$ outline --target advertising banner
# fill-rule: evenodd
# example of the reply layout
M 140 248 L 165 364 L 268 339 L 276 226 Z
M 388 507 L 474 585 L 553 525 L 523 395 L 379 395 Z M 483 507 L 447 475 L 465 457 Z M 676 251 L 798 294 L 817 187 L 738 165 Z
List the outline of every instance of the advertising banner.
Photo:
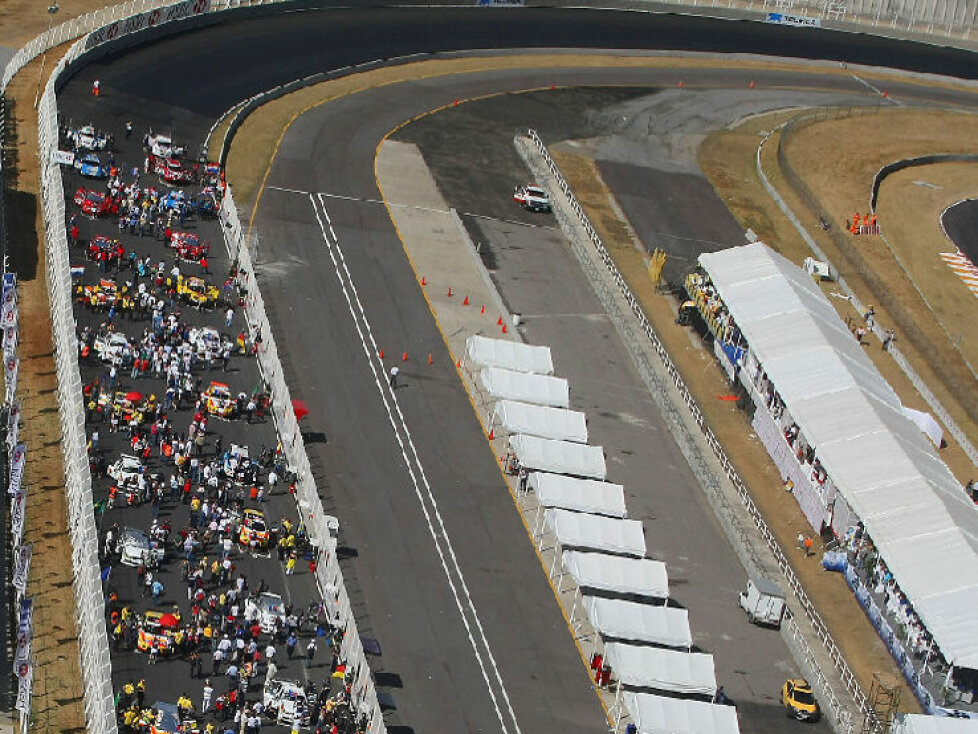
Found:
M 13 579 L 13 585 L 22 594 L 26 593 L 32 554 L 32 544 L 23 544 L 16 553 L 15 568 Z
M 86 42 L 86 50 L 123 35 L 139 31 L 172 21 L 203 14 L 209 12 L 211 4 L 210 0 L 185 0 L 175 4 L 134 15 L 106 25 L 92 32 Z
M 19 490 L 25 465 L 26 457 L 26 444 L 17 444 L 14 449 L 11 457 L 10 478 L 10 482 L 8 489 L 8 494 L 14 494 Z

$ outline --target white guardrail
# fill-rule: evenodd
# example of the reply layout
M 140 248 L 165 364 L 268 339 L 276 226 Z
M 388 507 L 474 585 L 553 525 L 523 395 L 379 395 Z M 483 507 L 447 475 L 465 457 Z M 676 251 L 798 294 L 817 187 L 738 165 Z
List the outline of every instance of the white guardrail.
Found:
M 544 143 L 535 130 L 529 130 L 527 135 L 541 153 L 552 175 L 567 198 L 597 253 L 604 264 L 672 380 L 690 413 L 736 491 L 802 607 L 817 636 L 823 644 L 842 682 L 851 695 L 860 712 L 865 715 L 870 709 L 867 698 L 817 610 L 801 585 L 780 545 L 760 513 L 742 479 L 710 427 L 682 377 L 610 254 L 549 153 Z M 846 713 L 846 707 L 838 700 L 821 671 L 796 622 L 790 615 L 786 619 L 788 638 L 799 649 L 818 680 L 812 682 L 821 685 L 828 695 L 827 705 L 837 713 L 836 719 L 845 731 L 854 731 L 855 724 Z
M 38 132 L 42 209 L 45 232 L 46 263 L 54 343 L 70 531 L 87 731 L 96 734 L 115 734 L 117 729 L 103 594 L 98 561 L 98 536 L 93 508 L 92 480 L 88 460 L 82 385 L 77 359 L 76 323 L 73 316 L 64 191 L 59 164 L 53 158 L 58 146 L 58 116 L 55 86 L 68 65 L 80 57 L 91 44 L 86 37 L 75 43 L 55 68 L 38 105 Z M 386 730 L 376 692 L 326 520 L 326 515 L 317 491 L 276 348 L 274 336 L 266 314 L 229 188 L 221 206 L 221 220 L 226 226 L 228 251 L 244 273 L 241 284 L 247 289 L 245 308 L 250 325 L 263 335 L 258 364 L 271 390 L 273 418 L 288 462 L 298 470 L 296 497 L 301 517 L 320 556 L 316 574 L 318 586 L 334 624 L 345 631 L 339 653 L 353 673 L 351 693 L 355 711 L 369 717 L 368 734 L 384 734 Z M 135 12 L 154 4 L 148 1 L 119 6 Z M 110 16 L 97 15 L 99 24 Z

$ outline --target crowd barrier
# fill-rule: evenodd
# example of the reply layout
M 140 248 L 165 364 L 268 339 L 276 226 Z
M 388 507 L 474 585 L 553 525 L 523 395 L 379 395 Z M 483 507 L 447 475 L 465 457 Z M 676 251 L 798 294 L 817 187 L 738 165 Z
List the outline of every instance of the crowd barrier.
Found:
M 42 206 L 45 234 L 47 276 L 52 322 L 68 506 L 85 709 L 88 732 L 110 734 L 117 731 L 104 600 L 99 572 L 97 532 L 87 450 L 82 384 L 78 364 L 66 225 L 65 196 L 59 164 L 53 158 L 58 146 L 58 115 L 55 89 L 66 68 L 80 59 L 85 51 L 85 38 L 75 43 L 56 67 L 38 104 L 38 125 Z M 307 533 L 318 550 L 317 583 L 333 622 L 345 631 L 339 653 L 353 672 L 352 695 L 355 709 L 369 716 L 368 734 L 383 734 L 386 729 L 365 653 L 339 567 L 329 525 L 316 488 L 275 345 L 275 341 L 254 276 L 252 262 L 243 242 L 240 222 L 229 190 L 222 203 L 221 218 L 226 225 L 229 251 L 243 272 L 241 285 L 246 289 L 245 308 L 254 335 L 260 332 L 262 340 L 258 358 L 261 371 L 270 388 L 274 420 L 286 457 L 298 474 L 296 498 Z M 127 6 L 149 5 L 148 1 Z
M 534 130 L 528 130 L 528 136 L 543 157 L 551 174 L 568 200 L 595 251 L 603 263 L 671 379 L 691 415 L 747 510 L 801 606 L 816 635 L 824 646 L 840 679 L 852 697 L 861 715 L 872 715 L 868 700 L 821 617 L 794 572 L 782 548 L 762 516 L 742 479 L 710 427 L 682 377 L 613 259 L 549 153 L 543 141 Z M 797 623 L 789 614 L 786 618 L 786 634 L 802 653 L 802 658 L 808 661 L 817 680 L 812 682 L 821 687 L 827 694 L 826 705 L 836 713 L 835 717 L 845 731 L 855 731 L 856 723 L 851 721 L 846 708 L 833 692 L 828 680 L 821 671 Z M 754 539 L 742 535 L 741 542 L 748 546 Z M 714 492 L 714 499 L 723 502 Z

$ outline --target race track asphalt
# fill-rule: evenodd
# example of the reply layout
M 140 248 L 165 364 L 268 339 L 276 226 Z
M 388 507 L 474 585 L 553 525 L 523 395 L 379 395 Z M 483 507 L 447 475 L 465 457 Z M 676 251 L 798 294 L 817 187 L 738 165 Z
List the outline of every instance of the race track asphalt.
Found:
M 973 263 L 978 261 L 978 200 L 971 199 L 956 204 L 946 210 L 942 216 L 942 224 L 946 233 L 957 248 L 967 256 Z
M 353 98 L 300 118 L 287 136 L 268 184 L 273 185 L 261 201 L 258 250 L 262 282 L 294 394 L 312 407 L 310 452 L 328 508 L 340 517 L 346 571 L 366 634 L 378 638 L 385 653 L 373 663 L 399 704 L 389 723 L 418 731 L 598 730 L 604 724 L 590 684 L 463 392 L 384 209 L 356 201 L 378 198 L 371 162 L 380 137 L 403 120 L 458 97 L 553 84 L 625 84 L 649 86 L 648 72 L 541 70 L 470 76 L 393 88 L 373 100 Z M 774 43 L 763 25 L 699 19 L 536 9 L 474 17 L 472 9 L 372 9 L 314 12 L 224 23 L 100 60 L 80 71 L 61 93 L 62 110 L 77 122 L 91 119 L 117 130 L 126 118 L 139 130 L 154 126 L 196 145 L 217 115 L 254 92 L 317 71 L 423 49 L 574 46 L 644 48 L 650 46 L 811 55 L 843 60 L 888 61 L 914 67 L 974 74 L 974 66 L 955 52 L 789 29 Z M 372 344 L 363 347 L 365 324 L 344 293 L 345 269 L 333 267 L 338 242 L 377 344 L 391 356 L 409 352 L 396 396 L 406 419 L 398 419 L 384 380 L 366 369 Z M 742 71 L 705 71 L 697 83 L 743 86 Z M 757 74 L 758 84 L 792 86 L 813 81 L 777 72 Z M 819 86 L 850 92 L 866 90 L 849 77 L 820 78 Z M 934 88 L 924 93 L 939 103 L 953 105 L 966 99 L 963 94 Z M 104 95 L 95 102 L 87 92 L 92 79 L 100 78 Z M 654 83 L 675 86 L 678 72 L 662 71 Z M 894 84 L 892 96 L 917 94 L 909 85 Z M 353 199 L 311 197 L 303 192 L 323 192 Z M 337 236 L 322 236 L 327 215 Z M 248 69 L 228 77 L 223 69 Z M 422 364 L 430 351 L 435 365 Z

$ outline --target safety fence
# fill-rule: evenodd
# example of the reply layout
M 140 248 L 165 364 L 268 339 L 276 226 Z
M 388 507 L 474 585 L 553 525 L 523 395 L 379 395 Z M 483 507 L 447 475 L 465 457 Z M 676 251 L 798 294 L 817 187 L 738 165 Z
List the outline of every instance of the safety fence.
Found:
M 551 174 L 570 204 L 595 252 L 603 263 L 645 336 L 655 351 L 689 412 L 750 516 L 803 610 L 816 635 L 823 645 L 842 683 L 853 697 L 855 705 L 863 716 L 871 714 L 867 699 L 838 646 L 792 568 L 780 544 L 767 524 L 735 467 L 711 428 L 637 299 L 581 206 L 536 131 L 530 129 L 527 134 L 542 155 Z M 854 731 L 856 724 L 851 721 L 846 708 L 833 692 L 806 643 L 802 631 L 789 615 L 787 622 L 787 634 L 804 653 L 803 658 L 807 660 L 827 695 L 827 704 L 845 731 Z M 713 477 L 710 488 L 716 507 L 730 518 L 732 514 Z M 754 539 L 746 535 L 746 529 L 735 521 L 731 528 L 739 534 L 740 543 L 749 548 Z M 699 471 L 693 471 L 702 479 L 707 472 Z
M 944 347 L 934 341 L 930 333 L 919 325 L 910 308 L 903 303 L 899 293 L 882 280 L 876 269 L 841 227 L 831 226 L 832 214 L 826 211 L 819 198 L 794 167 L 784 148 L 800 127 L 831 118 L 823 112 L 794 118 L 785 125 L 778 141 L 777 154 L 778 167 L 787 182 L 806 206 L 819 220 L 828 224 L 826 231 L 848 269 L 858 275 L 894 321 L 901 334 L 921 355 L 949 392 L 957 399 L 968 415 L 978 416 L 978 397 L 972 388 L 976 375 L 974 370 L 914 282 L 907 269 L 894 252 L 895 258 L 939 327 L 944 339 Z M 895 345 L 891 345 L 888 351 L 937 417 L 974 464 L 978 465 L 978 450 Z M 851 115 L 879 114 L 883 111 L 878 108 L 852 108 Z M 838 283 L 850 297 L 855 296 L 850 287 L 841 276 Z M 874 196 L 881 175 L 886 176 L 882 169 L 874 180 Z M 882 339 L 882 328 L 877 321 L 873 331 Z M 837 116 L 846 116 L 840 111 Z
M 85 711 L 88 731 L 94 734 L 117 732 L 111 677 L 111 662 L 105 618 L 103 590 L 99 573 L 98 534 L 95 519 L 91 476 L 86 445 L 85 415 L 73 311 L 64 192 L 60 167 L 53 157 L 58 148 L 58 118 L 55 85 L 69 62 L 80 55 L 84 41 L 78 41 L 58 64 L 47 84 L 38 105 L 38 134 L 42 212 L 45 232 L 46 266 L 52 325 L 64 462 L 69 531 L 72 545 L 72 561 Z
M 317 583 L 324 600 L 329 603 L 333 623 L 345 631 L 340 649 L 341 656 L 353 672 L 352 694 L 356 709 L 369 715 L 369 734 L 382 734 L 386 730 L 368 662 L 337 558 L 335 540 L 331 536 L 330 519 L 325 512 L 313 478 L 312 470 L 277 349 L 273 330 L 266 311 L 231 190 L 228 185 L 220 210 L 230 258 L 237 263 L 239 284 L 244 290 L 244 308 L 252 339 L 258 343 L 258 364 L 271 397 L 272 414 L 283 450 L 290 465 L 297 474 L 296 495 L 300 516 L 311 536 L 315 538 L 321 559 L 316 568 Z
M 42 209 L 45 231 L 47 277 L 52 320 L 68 506 L 86 719 L 88 732 L 112 734 L 117 731 L 111 675 L 111 664 L 98 559 L 98 538 L 88 457 L 82 384 L 78 364 L 66 224 L 65 198 L 60 168 L 53 155 L 58 148 L 58 115 L 55 88 L 65 69 L 85 52 L 86 38 L 75 43 L 55 69 L 38 104 L 38 123 Z M 310 540 L 318 550 L 317 582 L 333 623 L 344 631 L 339 653 L 350 673 L 353 708 L 369 718 L 368 733 L 381 734 L 386 731 L 370 670 L 342 578 L 329 523 L 316 489 L 275 345 L 275 341 L 254 276 L 250 255 L 242 243 L 241 225 L 229 190 L 221 209 L 222 221 L 227 225 L 229 250 L 241 269 L 240 284 L 245 291 L 245 308 L 254 337 L 260 336 L 259 365 L 271 391 L 273 416 L 286 457 L 298 474 L 296 500 Z

